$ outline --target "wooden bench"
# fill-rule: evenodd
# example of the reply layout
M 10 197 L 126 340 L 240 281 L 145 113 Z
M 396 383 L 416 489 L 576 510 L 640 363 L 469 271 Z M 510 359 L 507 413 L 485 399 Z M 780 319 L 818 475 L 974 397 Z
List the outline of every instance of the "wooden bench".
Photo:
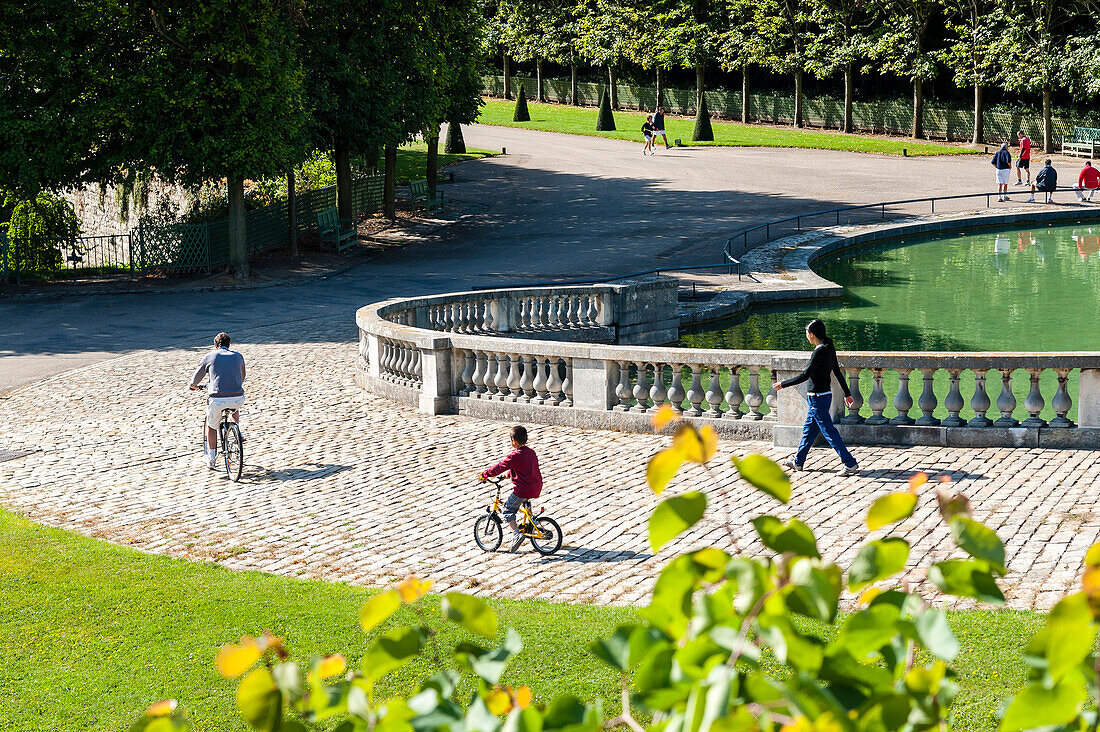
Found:
M 1063 138 L 1062 151 L 1064 155 L 1079 155 L 1089 158 L 1096 158 L 1100 149 L 1100 129 L 1087 127 L 1075 127 L 1071 138 Z
M 334 244 L 338 252 L 342 252 L 355 244 L 357 240 L 357 231 L 353 222 L 339 219 L 338 208 L 332 207 L 316 214 L 316 220 L 321 244 L 330 243 Z
M 410 187 L 410 195 L 412 203 L 418 203 L 423 204 L 425 211 L 430 212 L 438 210 L 442 211 L 444 207 L 444 196 L 442 192 L 437 189 L 434 198 L 429 194 L 428 183 L 426 179 L 411 180 Z

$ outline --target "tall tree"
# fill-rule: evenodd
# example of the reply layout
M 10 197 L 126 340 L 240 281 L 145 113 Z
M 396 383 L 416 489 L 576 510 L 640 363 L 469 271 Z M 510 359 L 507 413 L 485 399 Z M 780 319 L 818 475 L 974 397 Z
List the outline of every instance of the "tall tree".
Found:
M 842 131 L 846 133 L 853 132 L 853 113 L 855 65 L 867 57 L 871 49 L 871 41 L 868 32 L 874 21 L 874 16 L 865 0 L 810 0 L 810 16 L 815 28 L 809 43 L 809 67 L 820 79 L 839 73 L 843 73 L 844 97 Z
M 876 5 L 885 14 L 885 21 L 872 50 L 873 57 L 879 61 L 884 71 L 911 81 L 913 92 L 913 118 L 911 132 L 913 138 L 924 138 L 923 124 L 924 98 L 923 83 L 934 77 L 936 69 L 936 55 L 926 49 L 926 39 L 929 25 L 936 12 L 940 9 L 939 0 L 876 0 Z
M 617 72 L 625 58 L 630 40 L 630 33 L 627 9 L 623 3 L 616 0 L 580 0 L 575 8 L 578 49 L 580 56 L 595 66 L 606 69 L 608 74 L 610 101 L 613 109 L 618 109 Z
M 754 25 L 758 28 L 765 45 L 764 63 L 776 73 L 793 74 L 795 85 L 794 112 L 794 127 L 803 127 L 803 90 L 804 74 L 808 65 L 808 45 L 811 37 L 810 28 L 811 21 L 810 8 L 806 0 L 762 0 L 755 5 Z
M 702 108 L 702 98 L 706 88 L 706 66 L 717 59 L 717 48 L 728 17 L 719 0 L 658 0 L 649 6 L 658 14 L 658 24 L 662 29 L 659 53 L 664 63 L 696 71 L 696 111 Z
M 1054 152 L 1051 96 L 1063 77 L 1064 57 L 1069 49 L 1069 38 L 1074 29 L 1074 23 L 1082 13 L 1093 8 L 1090 3 L 1079 0 L 1004 0 L 1007 27 L 995 40 L 992 46 L 1003 62 L 999 78 L 1008 89 L 1025 92 L 1040 92 L 1042 96 L 1043 136 L 1044 150 L 1049 153 Z
M 547 58 L 547 47 L 545 31 L 553 25 L 548 16 L 554 3 L 544 3 L 537 0 L 500 0 L 500 14 L 502 22 L 502 41 L 510 57 L 521 62 L 534 62 L 536 66 L 536 101 L 545 102 L 544 83 L 544 62 Z
M 949 15 L 948 27 L 950 34 L 949 45 L 938 56 L 953 72 L 955 84 L 960 88 L 972 87 L 974 100 L 973 115 L 972 144 L 980 144 L 984 139 L 984 87 L 996 82 L 998 72 L 997 55 L 994 45 L 1004 25 L 1003 9 L 993 0 L 944 0 L 944 6 Z
M 766 45 L 760 31 L 755 22 L 755 0 L 726 0 L 727 21 L 724 29 L 717 39 L 716 50 L 717 60 L 724 71 L 740 71 L 742 79 L 742 103 L 741 118 L 744 125 L 751 121 L 750 76 L 750 67 L 754 65 L 762 65 L 766 57 Z

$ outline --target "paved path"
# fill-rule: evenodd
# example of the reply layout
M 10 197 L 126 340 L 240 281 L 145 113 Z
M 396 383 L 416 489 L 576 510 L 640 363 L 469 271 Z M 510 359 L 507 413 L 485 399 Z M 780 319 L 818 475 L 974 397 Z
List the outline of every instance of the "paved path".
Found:
M 206 342 L 216 330 L 238 331 L 272 321 L 289 321 L 351 311 L 362 304 L 385 297 L 433 293 L 495 283 L 622 274 L 654 267 L 716 262 L 722 242 L 732 230 L 788 214 L 831 207 L 839 203 L 876 201 L 989 188 L 991 167 L 983 157 L 901 158 L 829 151 L 746 148 L 683 148 L 643 157 L 639 145 L 616 140 L 476 126 L 466 130 L 468 145 L 492 149 L 507 148 L 508 155 L 463 164 L 456 170 L 460 182 L 447 190 L 448 199 L 478 214 L 452 227 L 440 241 L 417 244 L 389 253 L 340 276 L 302 285 L 232 293 L 187 293 L 76 297 L 50 301 L 0 301 L 0 392 L 67 370 L 137 349 Z
M 413 573 L 433 579 L 438 589 L 459 588 L 495 596 L 622 604 L 643 602 L 661 565 L 677 553 L 705 543 L 734 548 L 717 521 L 705 522 L 655 556 L 649 552 L 645 526 L 656 500 L 644 482 L 645 460 L 666 442 L 662 437 L 544 427 L 531 430 L 549 485 L 543 503 L 565 528 L 565 545 L 558 555 L 544 559 L 533 552 L 484 554 L 473 543 L 471 525 L 486 496 L 472 476 L 506 451 L 506 425 L 454 416 L 429 417 L 366 394 L 352 383 L 356 333 L 342 315 L 251 331 L 239 344 L 250 364 L 245 477 L 235 484 L 199 463 L 201 398 L 182 389 L 199 352 L 175 349 L 137 353 L 87 367 L 17 391 L 0 404 L 0 429 L 6 448 L 36 451 L 0 464 L 0 503 L 34 520 L 150 551 L 238 568 L 375 585 Z M 767 510 L 800 517 L 816 529 L 823 554 L 848 566 L 868 534 L 861 522 L 873 498 L 902 488 L 916 470 L 948 472 L 972 500 L 975 514 L 1008 540 L 1010 574 L 1003 583 L 1011 608 L 1049 607 L 1075 584 L 1085 549 L 1100 538 L 1100 516 L 1094 490 L 1100 468 L 1100 452 L 1079 451 L 858 448 L 863 474 L 842 480 L 834 455 L 821 450 L 810 457 L 811 470 L 794 476 L 794 501 L 784 510 L 738 481 L 727 457 L 752 450 L 780 457 L 770 443 L 722 443 L 712 483 L 697 466 L 684 471 L 669 490 L 704 489 L 739 529 L 739 548 L 756 552 L 747 520 Z M 913 568 L 947 556 L 952 545 L 927 492 L 916 514 L 900 530 L 913 545 Z

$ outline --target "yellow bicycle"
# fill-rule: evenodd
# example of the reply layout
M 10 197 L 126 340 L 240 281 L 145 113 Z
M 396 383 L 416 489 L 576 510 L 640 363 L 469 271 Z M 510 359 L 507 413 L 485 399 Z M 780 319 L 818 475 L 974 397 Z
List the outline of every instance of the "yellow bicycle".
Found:
M 517 521 L 520 531 L 541 555 L 551 555 L 561 547 L 563 535 L 560 527 L 554 519 L 542 515 L 545 508 L 540 508 L 536 515 L 529 500 L 523 500 L 517 515 Z M 503 543 L 503 520 L 500 513 L 504 505 L 500 495 L 503 477 L 487 479 L 496 487 L 495 496 L 491 504 L 487 505 L 485 513 L 478 517 L 474 526 L 474 537 L 478 547 L 487 552 L 495 552 Z

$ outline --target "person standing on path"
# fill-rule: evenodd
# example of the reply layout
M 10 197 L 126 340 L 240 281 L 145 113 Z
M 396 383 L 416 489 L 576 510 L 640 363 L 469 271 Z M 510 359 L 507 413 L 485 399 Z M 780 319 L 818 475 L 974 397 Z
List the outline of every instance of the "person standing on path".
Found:
M 998 201 L 1003 202 L 1008 200 L 1008 189 L 1009 181 L 1012 165 L 1011 155 L 1008 149 L 1008 143 L 1005 142 L 993 157 L 990 163 L 996 168 L 996 179 L 998 188 L 997 192 L 999 196 Z
M 653 116 L 654 138 L 661 137 L 667 149 L 671 149 L 672 146 L 669 144 L 665 130 L 664 115 L 665 111 L 665 107 L 657 107 L 657 109 Z
M 1031 141 L 1021 129 L 1017 134 L 1020 146 L 1020 152 L 1016 167 L 1017 171 L 1018 180 L 1016 185 L 1025 185 L 1022 176 L 1022 171 L 1027 170 L 1027 184 L 1031 185 L 1030 164 L 1031 146 Z
M 832 392 L 831 377 L 835 374 L 844 392 L 846 405 L 851 408 L 854 402 L 844 376 L 840 369 L 833 340 L 827 336 L 824 323 L 816 318 L 806 325 L 806 337 L 814 347 L 809 363 L 801 374 L 781 382 L 775 382 L 773 386 L 776 391 L 810 380 L 807 394 L 808 410 L 800 443 L 795 455 L 781 464 L 792 471 L 802 471 L 809 451 L 819 434 L 823 435 L 830 446 L 837 452 L 844 466 L 840 472 L 840 476 L 849 476 L 858 474 L 858 464 L 847 449 L 831 418 Z
M 643 149 L 643 155 L 648 154 L 654 154 L 652 147 L 654 134 L 653 115 L 647 115 L 646 120 L 643 124 L 641 129 L 644 137 L 645 143 Z

